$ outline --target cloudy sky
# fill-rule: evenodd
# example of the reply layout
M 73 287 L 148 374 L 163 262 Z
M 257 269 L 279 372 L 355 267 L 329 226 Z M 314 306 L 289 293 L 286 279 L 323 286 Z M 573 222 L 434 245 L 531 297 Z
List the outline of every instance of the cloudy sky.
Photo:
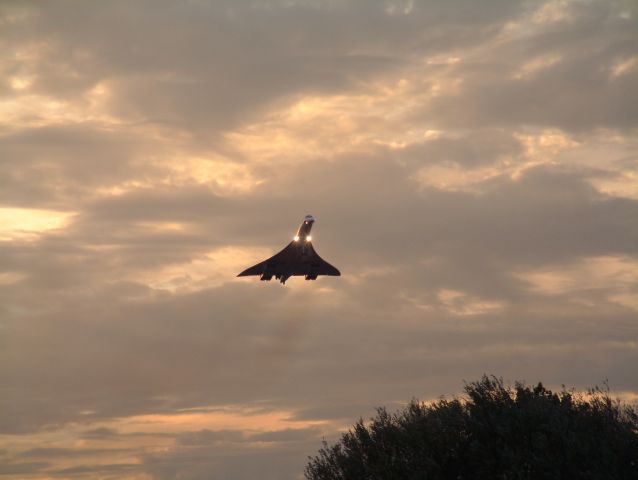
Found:
M 457 393 L 485 372 L 516 380 L 583 389 L 607 380 L 615 395 L 638 402 L 638 4 L 634 0 L 514 1 L 278 1 L 56 1 L 1 3 L 0 15 L 0 474 L 9 478 L 250 479 L 299 479 L 308 455 L 378 405 L 395 408 L 415 397 L 426 400 Z M 234 275 L 284 247 L 308 212 L 316 216 L 313 241 L 319 254 L 342 271 L 341 278 L 290 279 L 285 286 Z

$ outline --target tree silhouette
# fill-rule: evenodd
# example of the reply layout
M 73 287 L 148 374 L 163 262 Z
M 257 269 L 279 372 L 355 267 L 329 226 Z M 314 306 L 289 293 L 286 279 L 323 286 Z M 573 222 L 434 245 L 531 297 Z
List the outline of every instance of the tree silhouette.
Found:
M 361 419 L 331 447 L 325 442 L 316 457 L 310 457 L 304 473 L 308 480 L 455 479 L 638 479 L 638 415 L 633 408 L 610 398 L 608 389 L 594 388 L 583 395 L 564 389 L 556 394 L 539 383 L 535 388 L 517 382 L 514 388 L 504 386 L 502 379 L 484 376 L 481 380 L 465 385 L 466 398 L 444 399 L 428 404 L 413 400 L 402 410 L 392 415 L 380 407 L 375 416 L 367 426 Z

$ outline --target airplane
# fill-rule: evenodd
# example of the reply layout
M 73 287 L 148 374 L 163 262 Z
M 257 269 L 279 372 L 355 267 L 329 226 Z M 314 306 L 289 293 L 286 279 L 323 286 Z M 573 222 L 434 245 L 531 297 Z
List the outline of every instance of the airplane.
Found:
M 310 232 L 315 221 L 313 215 L 306 215 L 292 242 L 277 254 L 241 272 L 237 277 L 259 275 L 261 281 L 270 281 L 273 276 L 283 284 L 291 276 L 305 276 L 305 280 L 316 280 L 319 275 L 340 276 L 339 270 L 322 259 L 315 251 L 312 245 Z

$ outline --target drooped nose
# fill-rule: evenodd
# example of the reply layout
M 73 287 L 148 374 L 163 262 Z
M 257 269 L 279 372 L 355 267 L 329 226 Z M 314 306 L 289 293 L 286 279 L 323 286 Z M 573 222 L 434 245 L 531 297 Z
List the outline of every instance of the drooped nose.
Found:
M 306 215 L 303 222 L 294 238 L 298 242 L 300 238 L 310 242 L 311 238 L 310 233 L 313 224 L 315 220 L 312 215 Z

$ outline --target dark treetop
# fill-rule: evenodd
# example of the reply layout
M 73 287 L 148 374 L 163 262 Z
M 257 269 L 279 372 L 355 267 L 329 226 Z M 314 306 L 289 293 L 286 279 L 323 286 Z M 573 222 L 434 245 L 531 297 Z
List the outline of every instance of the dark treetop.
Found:
M 466 398 L 449 400 L 444 399 L 428 404 L 413 401 L 401 411 L 392 415 L 381 407 L 368 426 L 361 420 L 332 447 L 325 443 L 318 456 L 312 458 L 304 471 L 308 480 L 393 479 L 638 479 L 638 417 L 634 409 L 610 398 L 607 390 L 596 388 L 583 395 L 564 390 L 555 394 L 540 383 L 533 388 L 517 382 L 514 388 L 504 386 L 500 378 L 483 376 L 482 380 L 465 385 Z

